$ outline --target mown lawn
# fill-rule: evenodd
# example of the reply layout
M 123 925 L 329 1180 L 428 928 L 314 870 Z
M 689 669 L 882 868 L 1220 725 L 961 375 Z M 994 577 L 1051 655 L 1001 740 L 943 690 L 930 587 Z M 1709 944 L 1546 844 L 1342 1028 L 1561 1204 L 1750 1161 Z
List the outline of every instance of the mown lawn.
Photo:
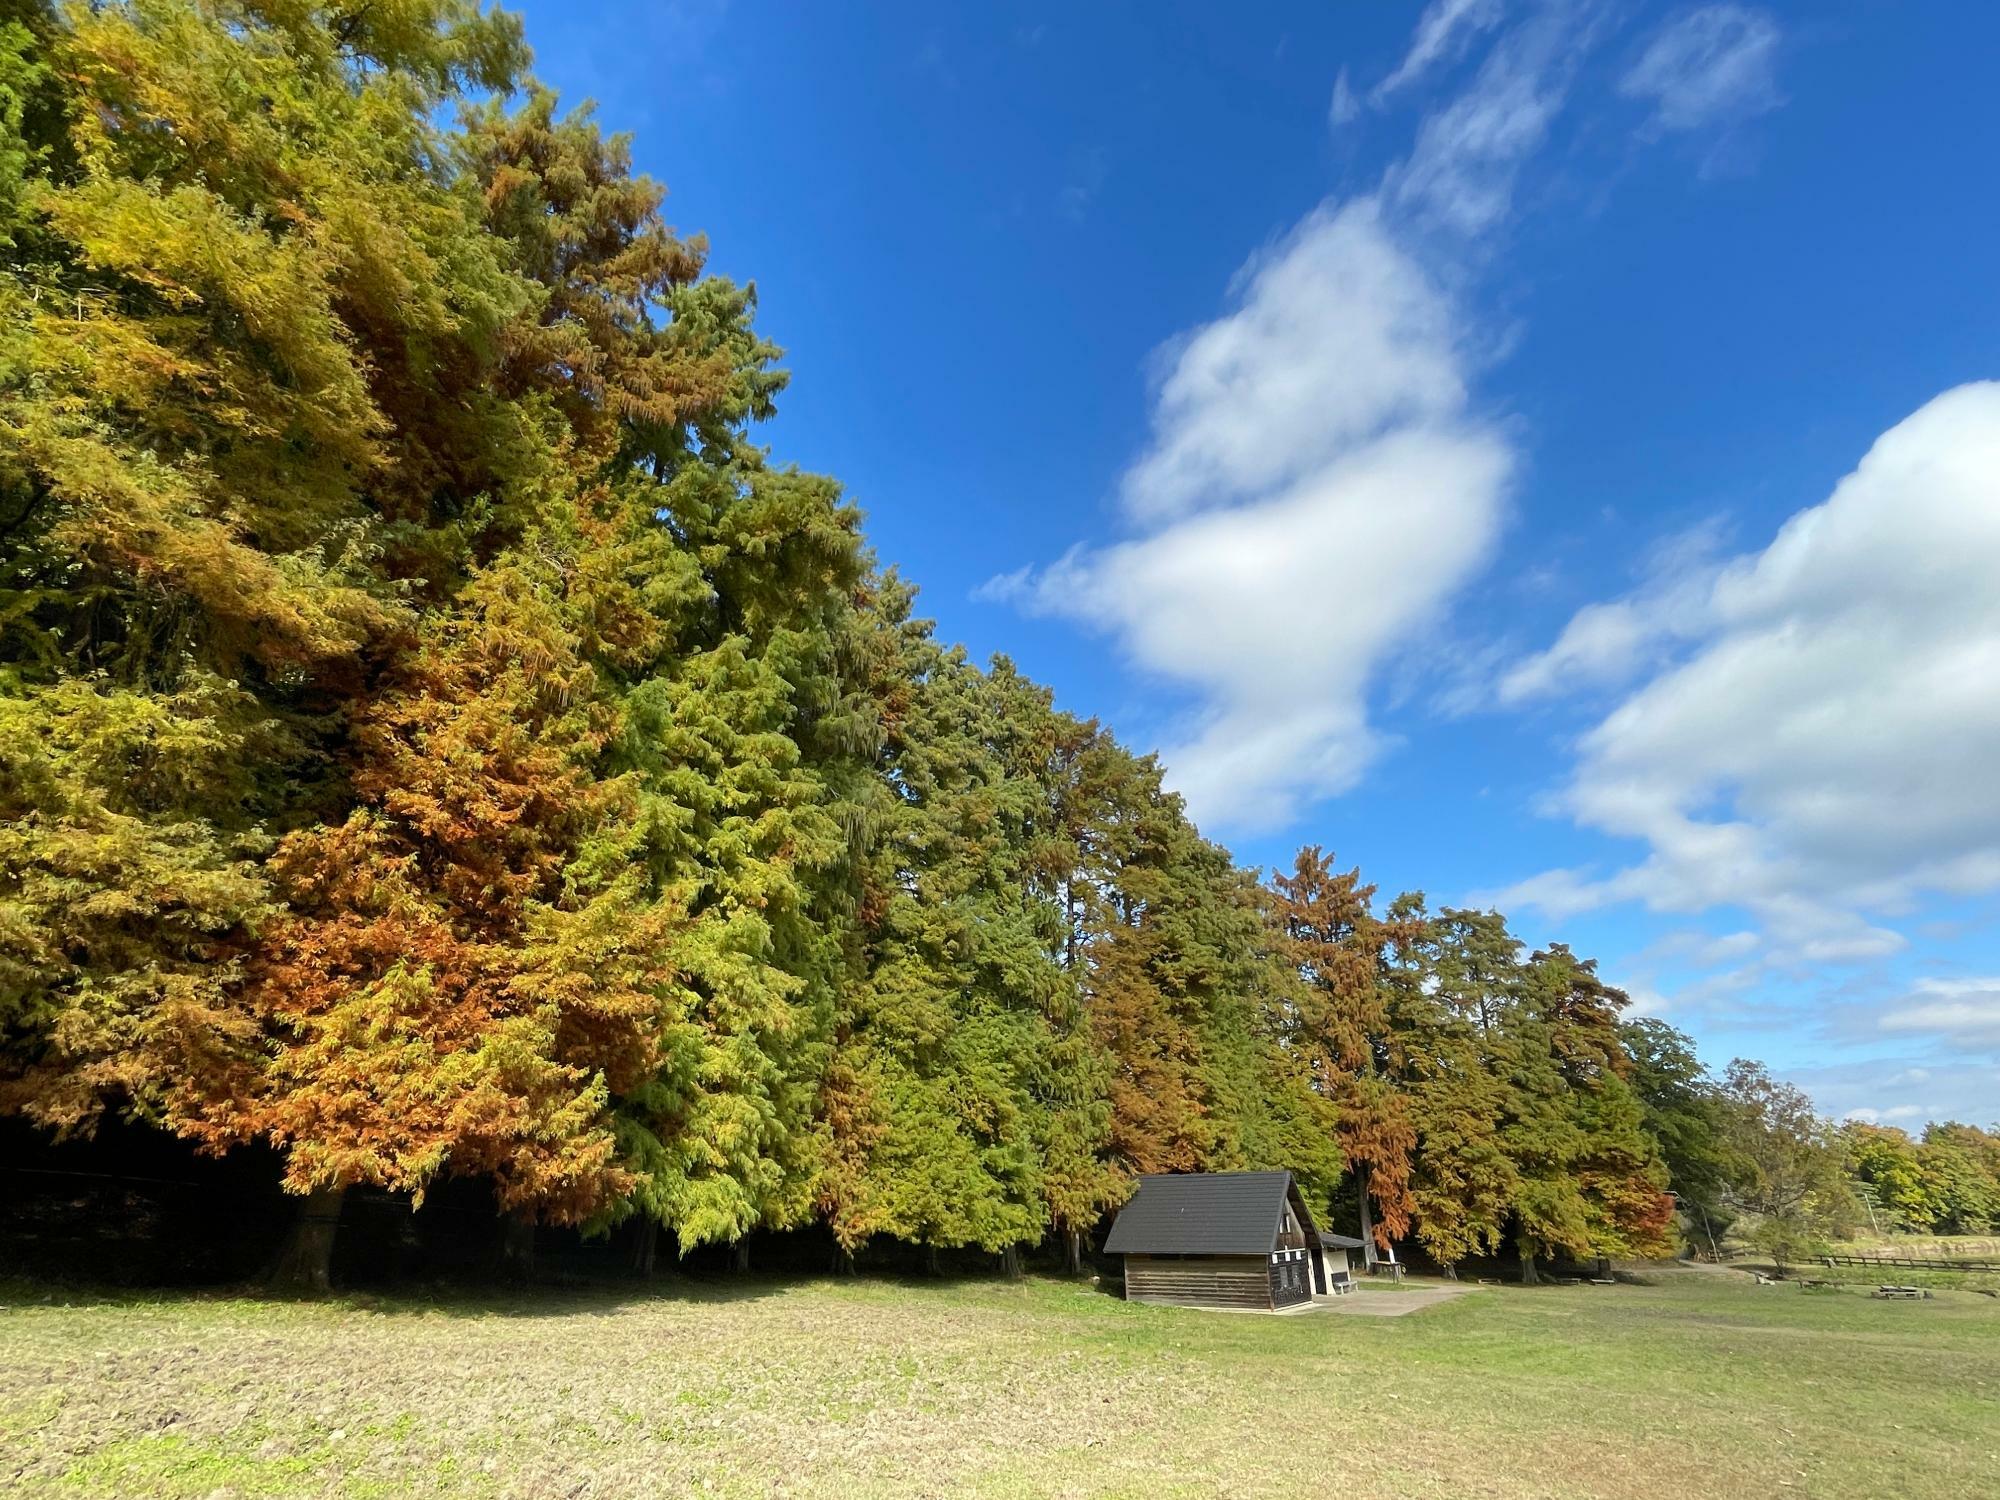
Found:
M 1483 1289 L 1407 1318 L 1251 1317 L 1140 1307 L 1074 1284 L 906 1284 L 863 1281 L 674 1283 L 654 1295 L 537 1293 L 510 1298 L 294 1304 L 197 1297 L 94 1299 L 15 1285 L 0 1296 L 0 1491 L 12 1495 L 354 1495 L 1097 1496 L 1164 1497 L 1322 1492 L 1350 1497 L 1802 1495 L 1951 1500 L 2000 1495 L 2000 1304 L 1961 1292 L 1914 1304 L 1754 1285 L 1744 1276 L 1684 1272 L 1653 1286 Z

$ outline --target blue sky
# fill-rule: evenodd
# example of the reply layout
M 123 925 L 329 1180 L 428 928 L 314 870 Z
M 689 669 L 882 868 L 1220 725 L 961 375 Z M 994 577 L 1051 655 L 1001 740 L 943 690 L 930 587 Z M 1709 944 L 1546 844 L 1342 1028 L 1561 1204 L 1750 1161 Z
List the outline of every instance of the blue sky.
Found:
M 1502 906 L 1530 941 L 1565 938 L 1721 1061 L 1753 1054 L 1809 1087 L 1827 1110 L 1894 1121 L 2000 1118 L 2000 396 L 1996 293 L 1999 8 L 1968 3 L 1682 4 L 1434 0 L 1429 5 L 775 6 L 575 0 L 524 7 L 540 75 L 633 137 L 637 164 L 668 184 L 670 219 L 711 236 L 716 270 L 753 280 L 795 380 L 766 436 L 780 458 L 839 476 L 948 638 L 1007 655 L 1138 748 L 1160 750 L 1204 829 L 1259 866 L 1318 841 L 1383 886 Z

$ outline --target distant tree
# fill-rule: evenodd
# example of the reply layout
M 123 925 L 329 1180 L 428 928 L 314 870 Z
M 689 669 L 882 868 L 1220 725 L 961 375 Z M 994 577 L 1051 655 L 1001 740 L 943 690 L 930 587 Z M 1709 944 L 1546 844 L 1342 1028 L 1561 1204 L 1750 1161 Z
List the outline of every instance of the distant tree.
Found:
M 1763 1064 L 1738 1058 L 1730 1063 L 1723 1082 L 1730 1151 L 1742 1164 L 1741 1174 L 1730 1186 L 1726 1199 L 1745 1219 L 1736 1232 L 1750 1244 L 1769 1253 L 1783 1266 L 1852 1228 L 1855 1208 L 1838 1131 L 1816 1112 L 1809 1097 L 1795 1087 L 1773 1078 Z
M 1984 1130 L 1958 1122 L 1940 1122 L 1925 1127 L 1922 1151 L 1943 1188 L 1950 1232 L 1975 1235 L 1989 1233 L 2000 1226 L 2000 1131 Z
M 1920 1234 L 1976 1234 L 1985 1232 L 2000 1216 L 2000 1179 L 1994 1175 L 1994 1139 L 1970 1127 L 1952 1124 L 1929 1126 L 1918 1141 L 1899 1129 L 1852 1121 L 1840 1131 L 1849 1169 L 1896 1231 Z
M 1642 1107 L 1644 1124 L 1657 1143 L 1668 1170 L 1669 1182 L 1690 1238 L 1716 1257 L 1731 1220 L 1723 1199 L 1739 1168 L 1730 1151 L 1727 1114 L 1720 1088 L 1697 1057 L 1692 1039 L 1656 1016 L 1626 1018 L 1620 1025 L 1621 1040 L 1631 1061 L 1630 1084 Z

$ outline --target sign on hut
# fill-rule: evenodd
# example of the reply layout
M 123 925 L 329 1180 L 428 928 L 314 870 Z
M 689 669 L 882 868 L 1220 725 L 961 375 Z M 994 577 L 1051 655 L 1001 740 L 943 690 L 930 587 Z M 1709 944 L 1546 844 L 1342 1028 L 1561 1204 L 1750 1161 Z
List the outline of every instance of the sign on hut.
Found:
M 1131 1301 L 1270 1311 L 1299 1305 L 1349 1288 L 1347 1251 L 1360 1242 L 1319 1232 L 1289 1171 L 1163 1175 L 1141 1176 L 1135 1195 L 1120 1212 L 1104 1245 L 1107 1252 L 1124 1256 L 1125 1296 Z

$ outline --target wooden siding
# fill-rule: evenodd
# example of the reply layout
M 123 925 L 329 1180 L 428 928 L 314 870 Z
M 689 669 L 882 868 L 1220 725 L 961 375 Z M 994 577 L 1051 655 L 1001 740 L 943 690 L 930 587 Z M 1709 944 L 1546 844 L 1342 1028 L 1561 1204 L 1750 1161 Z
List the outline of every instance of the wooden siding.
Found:
M 1271 1258 L 1268 1275 L 1269 1285 L 1269 1302 L 1274 1308 L 1295 1305 L 1310 1301 L 1312 1294 L 1309 1269 L 1305 1251 L 1280 1251 Z
M 1130 1300 L 1152 1303 L 1267 1309 L 1272 1305 L 1268 1258 L 1263 1256 L 1229 1256 L 1157 1258 L 1129 1253 L 1125 1258 L 1125 1297 Z

